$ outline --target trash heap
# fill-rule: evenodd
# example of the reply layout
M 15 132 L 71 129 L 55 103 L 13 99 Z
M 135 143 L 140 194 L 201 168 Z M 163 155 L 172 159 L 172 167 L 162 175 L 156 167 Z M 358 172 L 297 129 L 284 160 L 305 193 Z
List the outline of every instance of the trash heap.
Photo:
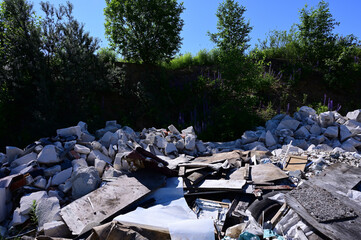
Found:
M 361 110 L 356 110 L 343 116 L 334 111 L 325 112 L 318 115 L 314 109 L 304 106 L 292 116 L 279 114 L 267 122 L 265 127 L 257 127 L 255 131 L 245 131 L 241 139 L 229 142 L 203 142 L 197 138 L 193 126 L 179 131 L 172 124 L 166 129 L 151 128 L 136 132 L 129 127 L 120 125 L 115 121 L 108 121 L 103 129 L 97 130 L 93 136 L 88 132 L 86 123 L 80 122 L 75 126 L 56 130 L 56 137 L 42 138 L 23 149 L 8 146 L 5 153 L 0 153 L 0 236 L 9 238 L 25 236 L 30 237 L 46 236 L 52 238 L 114 239 L 172 239 L 322 239 L 326 237 L 336 239 L 361 236 L 361 181 L 361 172 L 359 167 L 361 156 Z

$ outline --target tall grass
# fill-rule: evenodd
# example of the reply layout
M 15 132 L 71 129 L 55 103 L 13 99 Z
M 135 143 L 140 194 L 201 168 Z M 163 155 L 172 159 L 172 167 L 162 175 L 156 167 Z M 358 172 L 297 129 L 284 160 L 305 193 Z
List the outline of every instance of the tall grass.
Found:
M 191 53 L 186 53 L 182 55 L 177 56 L 172 60 L 168 63 L 162 63 L 161 65 L 166 68 L 171 69 L 178 69 L 185 68 L 193 66 L 209 66 L 216 65 L 218 61 L 219 52 L 217 49 L 213 49 L 209 51 L 202 49 L 204 50 L 200 50 L 194 57 Z

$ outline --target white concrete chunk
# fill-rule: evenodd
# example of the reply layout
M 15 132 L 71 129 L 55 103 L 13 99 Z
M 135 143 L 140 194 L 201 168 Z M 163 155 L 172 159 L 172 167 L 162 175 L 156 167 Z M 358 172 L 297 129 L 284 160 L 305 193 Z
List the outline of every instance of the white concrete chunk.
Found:
M 193 126 L 189 126 L 188 128 L 184 129 L 180 132 L 183 132 L 181 133 L 185 135 L 192 134 L 190 135 L 195 135 L 195 132 Z
M 56 151 L 56 149 L 54 145 L 46 145 L 43 149 L 39 154 L 37 159 L 39 163 L 44 164 L 52 164 L 61 162 L 61 158 L 60 160 Z
M 101 177 L 103 173 L 104 169 L 106 165 L 106 162 L 102 160 L 96 158 L 94 164 L 95 167 L 98 172 L 99 176 Z
M 32 161 L 37 159 L 37 154 L 35 152 L 31 152 L 33 153 L 30 153 L 19 158 L 12 161 L 11 166 L 12 167 L 16 167 L 21 165 L 30 163 Z
M 20 205 L 19 212 L 24 215 L 29 214 L 31 210 L 33 203 L 34 200 L 38 203 L 40 199 L 49 197 L 48 196 L 46 191 L 39 191 L 23 196 L 20 200 Z
M 311 118 L 315 118 L 317 116 L 316 112 L 313 108 L 306 106 L 302 106 L 299 111 L 298 111 L 302 119 L 303 118 L 310 117 L 311 115 Z
M 265 143 L 267 147 L 269 147 L 273 146 L 277 144 L 277 142 L 275 138 L 272 133 L 268 130 L 265 137 Z
M 194 135 L 190 134 L 188 134 L 187 136 L 186 134 L 185 141 L 185 149 L 189 150 L 190 151 L 194 150 L 195 149 L 195 145 L 196 137 Z
M 23 150 L 16 147 L 10 146 L 6 146 L 6 154 L 8 162 L 10 163 L 20 155 L 23 154 L 24 151 Z
M 335 121 L 333 112 L 329 111 L 322 113 L 319 115 L 319 120 L 321 127 L 324 127 L 325 128 L 334 124 Z
M 75 151 L 81 154 L 88 154 L 90 153 L 90 149 L 85 146 L 79 144 L 75 144 L 74 149 Z
M 173 143 L 170 143 L 168 142 L 165 149 L 165 154 L 168 155 L 173 154 L 171 153 L 176 153 L 178 152 L 177 149 Z
M 358 121 L 356 122 L 361 122 L 361 109 L 357 109 L 359 110 L 356 110 L 352 112 L 348 112 L 346 116 L 348 119 Z
M 299 121 L 292 119 L 284 119 L 284 121 L 283 119 L 277 127 L 277 130 L 284 129 L 289 129 L 293 131 L 295 131 L 298 127 L 300 123 Z
M 35 179 L 34 186 L 42 189 L 46 189 L 45 188 L 47 184 L 47 182 L 45 178 L 41 177 L 39 178 L 36 180 Z
M 310 129 L 310 133 L 317 136 L 318 134 L 319 136 L 322 132 L 321 127 L 317 124 L 313 124 Z
M 158 148 L 160 148 L 165 149 L 167 145 L 167 143 L 166 139 L 161 136 L 157 135 L 156 137 L 155 135 L 155 143 Z
M 340 138 L 341 142 L 345 141 L 346 140 L 352 136 L 352 133 L 350 132 L 346 126 L 342 125 L 340 125 Z
M 184 139 L 181 139 L 177 141 L 175 145 L 178 150 L 183 150 L 185 146 L 184 141 Z
M 55 165 L 55 166 L 48 168 L 44 170 L 44 176 L 47 177 L 53 176 L 57 173 L 61 171 L 61 166 L 59 165 Z
M 69 229 L 66 224 L 62 221 L 51 221 L 53 222 L 48 222 L 44 224 L 44 231 L 45 235 L 49 237 L 64 238 L 71 236 L 71 233 Z
M 59 129 L 56 131 L 58 136 L 64 137 L 77 136 L 78 139 L 82 138 L 81 137 L 81 127 L 79 126 L 72 126 L 74 127 L 62 128 L 64 129 Z
M 102 160 L 108 163 L 109 164 L 113 163 L 112 162 L 112 161 L 109 157 L 105 155 L 101 152 L 98 150 L 92 150 L 89 154 L 87 160 L 92 161 L 94 161 L 97 157 L 97 159 Z
M 332 139 L 335 138 L 339 137 L 338 136 L 338 127 L 336 126 L 330 126 L 332 127 L 328 127 L 324 133 L 324 137 L 325 136 Z
M 41 198 L 37 203 L 36 214 L 38 218 L 38 229 L 42 229 L 44 224 L 50 222 L 55 221 L 59 221 L 61 220 L 60 211 L 60 207 L 58 198 L 54 197 L 51 197 L 47 198 Z
M 305 126 L 303 126 L 299 128 L 294 134 L 295 138 L 302 139 L 308 138 L 310 135 L 310 133 Z
M 13 213 L 13 218 L 10 224 L 11 226 L 15 226 L 20 225 L 26 222 L 29 218 L 29 216 L 27 215 L 23 215 L 20 213 L 20 209 L 18 208 L 17 207 Z
M 348 152 L 357 152 L 356 148 L 351 144 L 346 141 L 347 142 L 344 142 L 341 146 L 341 148 Z
M 207 151 L 207 149 L 204 144 L 202 140 L 200 140 L 196 142 L 196 147 L 198 151 L 199 152 L 201 152 L 202 153 Z
M 119 170 L 123 170 L 128 171 L 132 168 L 131 167 L 126 160 L 123 159 L 126 155 L 130 153 L 131 152 L 124 152 L 120 153 L 117 153 L 115 157 L 114 163 L 113 165 L 114 169 Z
M 71 166 L 70 168 L 68 168 L 54 175 L 52 181 L 52 186 L 56 186 L 61 184 L 65 182 L 65 181 L 71 177 L 72 171 L 73 170 Z
M 72 179 L 71 177 L 72 187 L 72 197 L 76 199 L 81 197 L 98 188 L 98 187 L 101 182 L 98 172 L 94 167 L 90 167 L 86 168 L 80 168 L 76 170 L 78 171 L 73 172 Z
M 180 133 L 176 127 L 175 126 L 171 124 L 172 125 L 168 126 L 169 131 L 173 133 L 174 134 L 179 135 Z
M 245 131 L 242 136 L 241 139 L 241 141 L 243 145 L 246 144 L 253 142 L 258 140 L 259 136 L 257 136 L 257 134 L 253 131 Z

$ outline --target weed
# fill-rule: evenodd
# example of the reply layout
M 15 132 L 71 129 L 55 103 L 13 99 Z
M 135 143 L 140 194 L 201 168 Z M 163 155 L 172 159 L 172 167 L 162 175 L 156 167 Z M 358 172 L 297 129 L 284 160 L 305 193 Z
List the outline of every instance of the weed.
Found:
M 37 226 L 38 224 L 38 218 L 36 214 L 37 205 L 36 200 L 33 200 L 31 208 L 29 215 L 30 215 L 30 219 L 33 225 Z

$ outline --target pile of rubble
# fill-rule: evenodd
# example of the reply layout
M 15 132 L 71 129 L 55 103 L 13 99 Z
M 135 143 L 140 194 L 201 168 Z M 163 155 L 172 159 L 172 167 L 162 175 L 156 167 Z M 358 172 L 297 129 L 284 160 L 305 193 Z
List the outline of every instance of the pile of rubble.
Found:
M 231 142 L 203 142 L 198 139 L 192 126 L 179 132 L 172 124 L 166 129 L 150 128 L 137 132 L 126 126 L 122 127 L 114 121 L 107 121 L 105 128 L 99 130 L 93 135 L 88 132 L 86 123 L 80 122 L 75 126 L 57 130 L 57 137 L 43 138 L 22 149 L 15 147 L 6 147 L 6 154 L 0 153 L 0 236 L 9 238 L 25 236 L 32 237 L 45 235 L 49 237 L 101 239 L 245 239 L 321 239 L 325 237 L 337 240 L 341 234 L 347 238 L 347 232 L 361 236 L 359 220 L 361 203 L 361 189 L 359 167 L 361 156 L 358 152 L 361 148 L 361 110 L 349 112 L 345 117 L 334 111 L 325 112 L 318 115 L 314 109 L 304 106 L 293 117 L 281 113 L 267 122 L 265 127 L 257 127 L 255 131 L 246 131 L 241 138 Z M 343 207 L 335 208 L 331 208 L 332 202 Z M 329 204 L 325 199 L 331 199 Z

